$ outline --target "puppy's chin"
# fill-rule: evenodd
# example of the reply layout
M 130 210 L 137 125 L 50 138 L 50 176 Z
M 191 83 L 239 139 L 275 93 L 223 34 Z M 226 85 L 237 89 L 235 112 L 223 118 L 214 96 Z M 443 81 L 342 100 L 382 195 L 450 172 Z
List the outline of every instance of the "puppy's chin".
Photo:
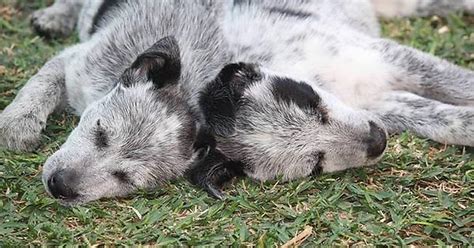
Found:
M 91 203 L 91 202 L 100 201 L 103 199 L 105 201 L 116 198 L 117 197 L 88 197 L 80 195 L 80 196 L 77 197 L 73 199 L 57 199 L 57 201 L 61 206 L 68 207 L 73 207 L 82 206 Z
M 82 205 L 94 200 L 88 200 L 83 197 L 80 196 L 76 198 L 71 200 L 61 199 L 59 199 L 57 200 L 59 204 L 65 207 L 74 207 Z

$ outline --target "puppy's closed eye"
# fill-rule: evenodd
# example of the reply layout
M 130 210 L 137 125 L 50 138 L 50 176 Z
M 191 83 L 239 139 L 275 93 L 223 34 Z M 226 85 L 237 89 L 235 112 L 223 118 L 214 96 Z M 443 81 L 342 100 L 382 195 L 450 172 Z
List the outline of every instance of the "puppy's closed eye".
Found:
M 129 178 L 129 177 L 127 173 L 123 171 L 117 170 L 112 173 L 113 176 L 117 178 L 120 182 L 127 183 L 130 181 Z

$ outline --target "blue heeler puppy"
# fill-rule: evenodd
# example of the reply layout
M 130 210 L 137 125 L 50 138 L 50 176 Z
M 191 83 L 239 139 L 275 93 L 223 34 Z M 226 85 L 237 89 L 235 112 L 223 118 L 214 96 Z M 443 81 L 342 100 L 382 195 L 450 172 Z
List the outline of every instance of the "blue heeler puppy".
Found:
M 214 135 L 217 148 L 207 159 L 191 170 L 193 182 L 203 187 L 215 197 L 223 197 L 219 190 L 221 184 L 236 175 L 244 174 L 258 180 L 269 180 L 281 175 L 285 181 L 322 172 L 330 172 L 377 163 L 386 145 L 386 129 L 390 134 L 407 130 L 442 143 L 474 146 L 474 73 L 432 56 L 380 37 L 378 24 L 370 2 L 361 0 L 355 1 L 276 1 L 236 1 L 227 11 L 222 25 L 225 37 L 236 60 L 255 62 L 259 64 L 240 63 L 226 66 L 216 78 L 204 88 L 199 102 L 207 123 L 207 132 Z M 474 1 L 382 1 L 374 1 L 376 11 L 401 15 L 439 13 L 457 9 L 474 10 Z
M 0 145 L 17 150 L 32 150 L 38 145 L 40 133 L 50 113 L 66 102 L 81 116 L 81 121 L 61 149 L 51 156 L 44 166 L 43 181 L 47 190 L 63 204 L 74 205 L 104 197 L 123 196 L 137 189 L 154 187 L 160 182 L 183 175 L 187 170 L 191 181 L 203 187 L 214 196 L 223 197 L 218 187 L 234 175 L 244 174 L 258 180 L 268 180 L 280 176 L 287 180 L 322 172 L 329 172 L 373 164 L 379 160 L 386 146 L 386 133 L 409 130 L 419 135 L 441 142 L 474 146 L 474 74 L 448 62 L 380 37 L 375 13 L 390 15 L 412 15 L 459 9 L 473 10 L 473 1 L 371 1 L 366 0 L 210 1 L 141 1 L 111 0 L 97 1 L 57 0 L 52 6 L 34 13 L 31 21 L 37 31 L 47 36 L 67 35 L 77 26 L 82 43 L 67 49 L 48 62 L 24 87 L 13 102 L 0 115 Z

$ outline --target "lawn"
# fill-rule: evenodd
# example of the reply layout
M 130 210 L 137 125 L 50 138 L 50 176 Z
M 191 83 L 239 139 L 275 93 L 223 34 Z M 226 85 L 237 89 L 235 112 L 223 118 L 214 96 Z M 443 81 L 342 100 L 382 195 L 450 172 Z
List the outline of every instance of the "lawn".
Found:
M 216 201 L 183 180 L 166 185 L 152 192 L 142 192 L 127 199 L 112 199 L 94 202 L 81 207 L 67 208 L 60 206 L 46 194 L 40 181 L 41 167 L 47 157 L 57 150 L 79 119 L 69 114 L 58 114 L 49 121 L 47 130 L 43 133 L 43 146 L 34 153 L 14 153 L 0 149 L 0 247 L 9 247 L 51 245 L 94 245 L 109 244 L 130 245 L 139 243 L 154 245 L 210 245 L 257 246 L 261 247 L 281 245 L 300 234 L 303 246 L 328 245 L 344 246 L 357 245 L 407 246 L 448 245 L 470 246 L 474 244 L 474 174 L 473 149 L 456 146 L 447 146 L 415 137 L 407 133 L 391 138 L 388 152 L 377 166 L 283 183 L 279 182 L 257 183 L 250 180 L 237 180 L 225 190 L 230 195 L 226 201 Z M 51 1 L 0 0 L 0 109 L 4 109 L 22 86 L 53 54 L 77 40 L 77 38 L 47 41 L 34 34 L 29 27 L 28 14 Z M 434 17 L 385 21 L 383 27 L 384 35 L 406 44 L 447 59 L 474 70 L 474 17 L 458 13 L 445 18 Z

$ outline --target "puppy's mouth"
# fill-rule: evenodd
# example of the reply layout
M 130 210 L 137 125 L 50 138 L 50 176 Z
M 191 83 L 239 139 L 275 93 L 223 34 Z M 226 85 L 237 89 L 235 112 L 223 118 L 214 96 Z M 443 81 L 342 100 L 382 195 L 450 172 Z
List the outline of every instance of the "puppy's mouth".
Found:
M 74 198 L 60 199 L 62 198 L 57 199 L 58 203 L 63 206 L 66 207 L 73 207 L 75 206 L 82 205 L 87 202 L 88 202 L 83 196 L 79 195 Z
M 72 207 L 84 204 L 84 203 L 89 202 L 84 195 L 76 193 L 74 196 L 75 197 L 66 197 L 60 196 L 56 197 L 53 195 L 48 187 L 45 187 L 48 195 L 55 200 L 61 205 L 67 207 Z

